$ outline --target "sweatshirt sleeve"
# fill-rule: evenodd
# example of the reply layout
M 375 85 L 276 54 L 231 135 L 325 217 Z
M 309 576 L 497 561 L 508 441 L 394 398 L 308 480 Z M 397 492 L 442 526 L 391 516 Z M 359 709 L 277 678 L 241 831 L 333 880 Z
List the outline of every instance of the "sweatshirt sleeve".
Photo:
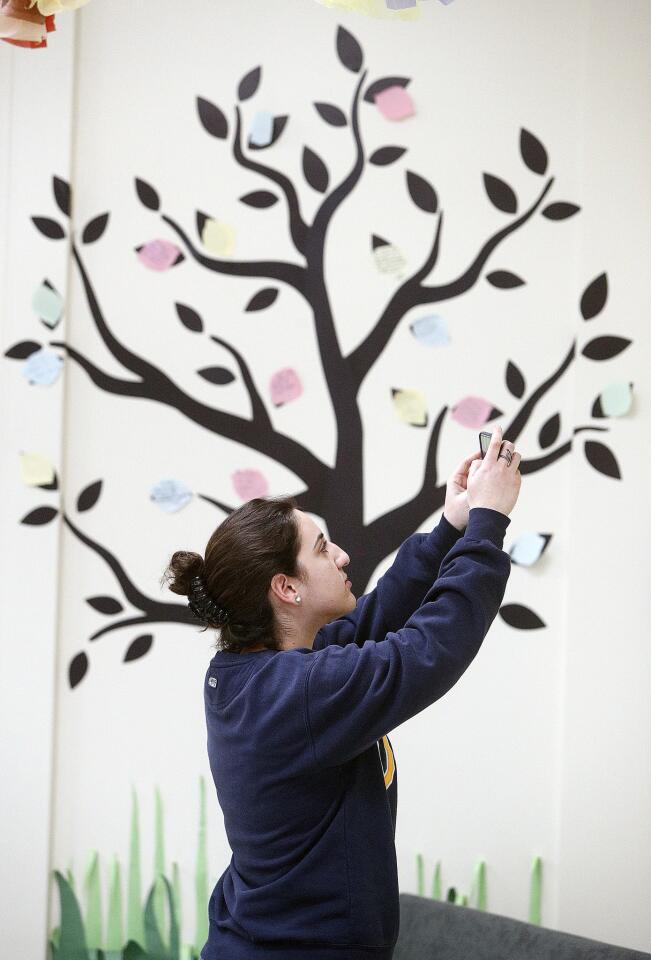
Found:
M 355 610 L 328 623 L 317 632 L 312 650 L 320 650 L 331 644 L 343 646 L 353 642 L 360 646 L 367 640 L 377 641 L 384 639 L 387 632 L 399 630 L 420 605 L 426 592 L 437 578 L 443 558 L 462 535 L 442 514 L 437 526 L 429 533 L 418 532 L 407 538 L 400 547 L 392 565 L 379 579 L 375 588 L 358 599 Z
M 506 515 L 487 508 L 472 508 L 466 530 L 445 556 L 437 579 L 403 627 L 389 632 L 380 642 L 350 643 L 344 646 L 330 645 L 314 654 L 305 677 L 305 704 L 306 722 L 317 768 L 338 765 L 360 754 L 383 736 L 439 699 L 457 682 L 475 657 L 501 605 L 511 568 L 510 556 L 502 550 L 504 534 L 510 521 Z

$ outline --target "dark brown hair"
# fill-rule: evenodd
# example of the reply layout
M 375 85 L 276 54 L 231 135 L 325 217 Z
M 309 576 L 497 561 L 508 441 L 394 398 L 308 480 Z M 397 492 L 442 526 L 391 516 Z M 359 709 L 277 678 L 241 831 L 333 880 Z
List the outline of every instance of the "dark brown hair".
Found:
M 215 530 L 207 543 L 203 559 L 199 553 L 181 550 L 174 553 L 161 579 L 161 585 L 169 580 L 169 589 L 176 594 L 188 596 L 192 577 L 199 576 L 203 579 L 207 596 L 229 613 L 228 620 L 222 623 L 206 618 L 205 625 L 219 630 L 219 636 L 214 648 L 231 652 L 245 652 L 247 648 L 261 644 L 272 650 L 282 650 L 278 626 L 268 595 L 271 579 L 278 572 L 307 582 L 308 572 L 297 558 L 300 548 L 300 528 L 294 512 L 298 507 L 293 497 L 254 498 L 229 514 Z

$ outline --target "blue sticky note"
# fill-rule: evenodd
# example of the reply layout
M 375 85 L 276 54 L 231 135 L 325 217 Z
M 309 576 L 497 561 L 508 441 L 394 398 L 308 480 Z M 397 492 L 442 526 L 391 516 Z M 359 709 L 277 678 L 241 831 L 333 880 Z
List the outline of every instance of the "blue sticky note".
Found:
M 521 535 L 513 545 L 509 552 L 512 561 L 519 565 L 530 566 L 538 560 L 547 543 L 546 538 L 537 533 L 530 533 L 528 532 Z
M 388 9 L 397 10 L 412 8 L 417 6 L 417 0 L 386 0 L 386 5 Z
M 42 385 L 52 385 L 59 377 L 63 364 L 63 358 L 51 351 L 43 348 L 29 355 L 22 368 L 22 374 L 31 384 Z
M 267 111 L 258 111 L 255 115 L 253 119 L 250 131 L 250 142 L 258 146 L 266 146 L 271 142 L 273 133 L 273 115 Z
M 412 333 L 420 343 L 429 346 L 437 347 L 448 346 L 450 341 L 446 319 L 438 315 L 428 315 L 413 322 L 410 326 Z
M 193 492 L 183 483 L 174 479 L 164 479 L 155 484 L 150 491 L 150 499 L 154 502 L 164 511 L 168 513 L 176 512 L 187 505 L 193 497 Z

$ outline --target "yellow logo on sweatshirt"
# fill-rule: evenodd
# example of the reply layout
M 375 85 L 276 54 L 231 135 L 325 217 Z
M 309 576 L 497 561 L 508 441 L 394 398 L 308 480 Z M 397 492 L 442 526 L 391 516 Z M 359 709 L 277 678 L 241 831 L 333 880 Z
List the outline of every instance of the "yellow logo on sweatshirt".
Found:
M 382 765 L 384 777 L 385 787 L 388 790 L 394 778 L 396 766 L 393 751 L 387 735 L 384 735 L 381 741 L 377 741 L 378 749 Z

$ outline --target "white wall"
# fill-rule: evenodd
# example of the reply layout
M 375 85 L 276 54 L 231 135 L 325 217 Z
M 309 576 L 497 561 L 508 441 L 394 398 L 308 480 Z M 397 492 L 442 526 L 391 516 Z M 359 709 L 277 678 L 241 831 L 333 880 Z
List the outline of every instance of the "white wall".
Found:
M 94 215 L 111 212 L 106 234 L 83 250 L 84 263 L 110 327 L 124 344 L 168 372 L 194 397 L 249 417 L 249 402 L 238 382 L 220 390 L 196 379 L 195 369 L 230 356 L 182 329 L 172 305 L 187 302 L 244 354 L 262 389 L 275 369 L 299 357 L 306 390 L 304 402 L 271 411 L 276 426 L 332 463 L 336 434 L 308 311 L 299 297 L 283 288 L 281 309 L 266 317 L 242 313 L 260 282 L 210 275 L 191 261 L 160 275 L 141 268 L 133 248 L 155 237 L 177 238 L 135 195 L 136 176 L 156 186 L 167 212 L 193 234 L 196 209 L 236 225 L 241 259 L 294 258 L 281 203 L 263 216 L 242 206 L 237 198 L 268 183 L 234 164 L 227 143 L 209 138 L 196 117 L 195 97 L 213 99 L 230 115 L 238 82 L 254 65 L 263 64 L 262 92 L 242 109 L 249 119 L 257 106 L 291 115 L 272 162 L 294 179 L 308 220 L 321 199 L 302 179 L 300 157 L 305 143 L 325 157 L 336 182 L 353 160 L 349 133 L 320 122 L 311 102 L 324 99 L 347 109 L 355 80 L 335 59 L 335 26 L 342 22 L 362 43 L 370 76 L 410 75 L 417 116 L 392 125 L 368 108 L 362 126 L 368 151 L 389 142 L 410 148 L 392 168 L 371 167 L 332 227 L 326 272 L 342 348 L 347 354 L 366 335 L 395 285 L 368 262 L 370 233 L 394 238 L 413 265 L 422 262 L 433 224 L 408 201 L 403 170 L 416 170 L 435 184 L 445 215 L 441 256 L 431 283 L 461 274 L 486 238 L 509 220 L 485 198 L 483 171 L 508 179 L 525 208 L 542 183 L 519 159 L 518 135 L 523 126 L 544 140 L 555 182 L 550 199 L 577 202 L 581 214 L 558 224 L 539 217 L 503 242 L 487 265 L 522 275 L 527 285 L 503 292 L 481 280 L 463 297 L 407 313 L 360 393 L 365 429 L 366 520 L 414 495 L 421 477 L 425 437 L 396 420 L 387 398 L 395 385 L 425 391 L 431 412 L 469 392 L 485 395 L 510 418 L 517 405 L 503 381 L 507 359 L 524 371 L 529 389 L 551 375 L 576 337 L 579 348 L 601 333 L 630 338 L 634 344 L 610 362 L 578 359 L 540 405 L 517 445 L 525 459 L 540 456 L 536 435 L 547 418 L 560 411 L 565 440 L 575 425 L 608 426 L 608 433 L 577 433 L 572 454 L 525 478 L 505 546 L 527 530 L 553 533 L 551 544 L 535 568 L 513 567 L 504 603 L 526 603 L 548 624 L 544 630 L 519 632 L 497 619 L 475 663 L 448 696 L 391 734 L 399 775 L 398 858 L 401 890 L 416 891 L 415 854 L 425 856 L 427 887 L 436 861 L 442 861 L 444 886 L 468 892 L 476 862 L 487 862 L 488 910 L 526 920 L 530 864 L 543 857 L 543 925 L 639 949 L 651 950 L 651 766 L 649 731 L 647 436 L 648 280 L 648 4 L 524 2 L 424 4 L 420 24 L 368 20 L 301 0 L 267 2 L 194 0 L 192 25 L 180 23 L 178 4 L 158 4 L 156 13 L 116 0 L 61 17 L 45 51 L 0 50 L 3 131 L 3 348 L 40 335 L 29 300 L 45 275 L 67 294 L 67 316 L 52 339 L 65 340 L 111 375 L 131 379 L 98 339 L 76 267 L 29 222 L 32 215 L 60 216 L 51 192 L 51 175 L 73 178 L 76 235 Z M 44 956 L 45 933 L 58 923 L 58 898 L 46 872 L 72 864 L 79 881 L 91 851 L 127 862 L 131 783 L 140 795 L 144 881 L 153 862 L 154 788 L 164 797 L 166 858 L 181 865 L 185 941 L 194 937 L 194 878 L 199 775 L 208 777 L 210 873 L 216 879 L 230 855 L 207 764 L 201 685 L 212 638 L 175 625 L 155 626 L 153 652 L 132 664 L 121 663 L 135 630 L 116 631 L 91 644 L 87 639 L 105 620 L 84 599 L 121 593 L 105 563 L 58 522 L 38 529 L 17 523 L 32 508 L 58 498 L 20 483 L 17 451 L 49 452 L 62 478 L 66 514 L 118 558 L 142 593 L 160 600 L 158 577 L 174 548 L 202 549 L 221 513 L 199 498 L 179 513 L 164 515 L 149 499 L 150 486 L 168 475 L 236 507 L 229 476 L 237 469 L 263 469 L 274 493 L 300 491 L 291 470 L 195 426 L 169 407 L 101 392 L 70 360 L 53 387 L 30 387 L 14 362 L 3 359 L 2 532 L 3 770 L 12 772 L 3 796 L 3 928 L 25 956 Z M 592 420 L 591 403 L 606 383 L 622 379 L 635 383 L 635 405 L 624 419 Z M 453 343 L 442 353 L 417 346 L 407 325 L 432 311 L 446 315 Z M 447 421 L 438 463 L 441 476 L 474 447 L 475 433 Z M 622 482 L 597 474 L 582 454 L 588 436 L 609 443 L 622 470 Z M 610 294 L 604 311 L 586 324 L 577 304 L 589 281 L 606 271 Z M 100 477 L 105 482 L 97 507 L 85 514 L 74 510 L 79 492 Z M 89 675 L 72 691 L 67 664 L 82 649 L 90 659 Z M 26 127 L 27 109 L 41 119 Z

